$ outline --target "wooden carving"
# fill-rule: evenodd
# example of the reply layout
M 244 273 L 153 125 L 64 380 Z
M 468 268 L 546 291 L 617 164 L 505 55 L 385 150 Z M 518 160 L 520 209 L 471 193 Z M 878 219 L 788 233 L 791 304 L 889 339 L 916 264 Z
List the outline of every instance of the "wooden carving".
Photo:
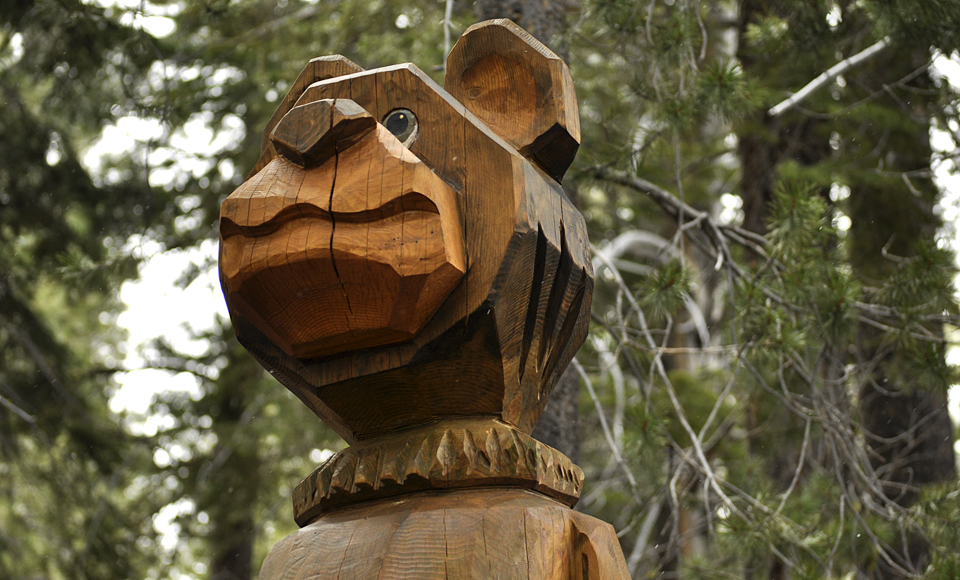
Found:
M 584 221 L 558 184 L 577 151 L 580 135 L 576 100 L 566 64 L 512 22 L 498 19 L 470 27 L 448 57 L 445 89 L 409 63 L 366 71 L 340 56 L 312 60 L 265 129 L 262 156 L 247 181 L 225 200 L 221 209 L 221 280 L 238 340 L 279 380 L 352 445 L 319 467 L 294 490 L 295 518 L 303 528 L 277 545 L 265 561 L 260 578 L 379 578 L 564 579 L 629 578 L 612 527 L 570 509 L 580 496 L 583 474 L 566 457 L 529 436 L 561 372 L 586 337 L 593 281 Z

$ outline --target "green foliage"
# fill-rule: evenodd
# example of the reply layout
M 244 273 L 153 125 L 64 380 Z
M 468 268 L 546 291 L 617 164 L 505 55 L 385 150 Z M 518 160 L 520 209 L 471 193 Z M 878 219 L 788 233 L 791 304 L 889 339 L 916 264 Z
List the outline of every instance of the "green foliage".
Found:
M 759 50 L 776 52 L 787 48 L 785 42 L 790 26 L 788 21 L 775 14 L 765 14 L 753 22 L 747 24 L 745 38 L 750 45 Z
M 867 3 L 871 11 L 875 12 L 881 29 L 903 42 L 924 48 L 935 46 L 947 54 L 960 48 L 960 8 L 956 2 L 948 0 L 933 0 L 917 3 L 904 0 L 880 1 L 874 0 Z
M 949 444 L 917 448 L 925 437 L 939 441 L 949 420 L 915 402 L 939 400 L 959 376 L 947 361 L 944 323 L 957 323 L 954 255 L 936 236 L 941 220 L 931 211 L 942 195 L 924 170 L 931 164 L 928 118 L 946 127 L 957 112 L 950 88 L 923 75 L 931 48 L 953 51 L 952 3 L 934 3 L 914 11 L 904 2 L 720 2 L 696 13 L 693 2 L 586 2 L 581 26 L 585 53 L 605 46 L 604 73 L 615 73 L 627 90 L 613 91 L 573 54 L 574 73 L 591 79 L 577 90 L 584 108 L 583 137 L 600 148 L 579 158 L 587 169 L 599 165 L 643 178 L 697 209 L 716 217 L 720 201 L 741 216 L 723 218 L 733 230 L 712 231 L 699 216 L 679 233 L 676 218 L 656 219 L 670 203 L 653 204 L 644 189 L 592 178 L 582 198 L 593 240 L 619 270 L 615 277 L 600 269 L 594 306 L 599 318 L 595 340 L 610 346 L 628 388 L 623 411 L 603 391 L 618 388 L 605 351 L 580 353 L 615 424 L 622 412 L 624 461 L 645 487 L 639 500 L 668 510 L 647 538 L 626 517 L 622 543 L 628 556 L 636 547 L 634 576 L 729 577 L 904 577 L 891 566 L 949 578 L 952 554 L 920 539 L 937 520 L 926 516 L 899 482 L 922 486 L 955 473 Z M 771 120 L 766 111 L 835 64 L 890 34 L 891 47 L 821 88 L 784 116 Z M 660 241 L 628 242 L 630 229 L 657 232 Z M 608 467 L 597 476 L 600 489 L 613 489 L 617 470 Z M 612 510 L 603 500 L 589 496 L 585 510 L 604 514 Z
M 957 313 L 957 306 L 953 298 L 957 267 L 952 252 L 944 248 L 938 248 L 932 243 L 918 245 L 915 249 L 915 255 L 907 258 L 893 257 L 887 259 L 895 263 L 893 273 L 877 291 L 877 298 L 880 303 L 906 313 L 915 314 L 921 311 L 935 311 Z
M 690 272 L 680 260 L 672 260 L 654 269 L 651 275 L 647 277 L 638 293 L 643 296 L 642 304 L 656 316 L 660 317 L 672 314 L 682 306 L 691 289 L 692 277 Z
M 954 484 L 928 487 L 917 502 L 918 511 L 921 516 L 921 525 L 934 546 L 933 556 L 925 572 L 925 577 L 936 580 L 954 578 L 960 573 L 960 556 L 955 549 L 960 542 L 960 530 L 954 523 L 960 519 L 960 492 Z
M 843 265 L 839 241 L 829 219 L 829 209 L 813 186 L 786 186 L 781 184 L 775 192 L 775 198 L 770 211 L 769 239 L 771 243 L 771 258 L 782 264 L 778 277 L 778 291 L 795 312 L 798 307 L 806 316 L 797 323 L 797 327 L 811 330 L 810 334 L 835 342 L 848 338 L 854 327 L 852 321 L 854 303 L 859 299 L 859 287 L 850 270 Z
M 957 575 L 957 485 L 910 480 L 919 491 L 913 505 L 899 495 L 904 472 L 876 461 L 900 435 L 868 433 L 872 384 L 893 392 L 895 406 L 922 392 L 941 396 L 959 377 L 946 360 L 944 322 L 957 323 L 954 255 L 937 242 L 939 190 L 925 172 L 931 162 L 929 118 L 949 129 L 959 110 L 950 84 L 921 74 L 933 48 L 947 54 L 959 47 L 960 7 L 947 0 L 918 2 L 587 0 L 568 20 L 569 59 L 581 109 L 583 144 L 570 176 L 599 252 L 624 233 L 643 231 L 646 240 L 613 257 L 619 276 L 598 270 L 592 337 L 581 355 L 624 461 L 613 460 L 591 400 L 583 396 L 586 491 L 580 507 L 615 524 L 637 577 L 769 577 L 776 565 L 788 565 L 790 578 L 888 574 L 884 549 L 898 557 L 903 539 L 929 538 L 920 574 L 948 579 Z M 314 467 L 309 454 L 343 444 L 240 349 L 225 322 L 198 337 L 207 349 L 187 354 L 160 340 L 149 350 L 148 365 L 195 377 L 196 392 L 161 392 L 144 416 L 112 413 L 109 401 L 123 354 L 115 325 L 120 284 L 135 277 L 144 247 L 186 248 L 215 237 L 219 205 L 258 157 L 262 127 L 309 58 L 340 53 L 367 68 L 411 61 L 442 82 L 444 3 L 395 0 L 323 2 L 248 0 L 158 1 L 141 4 L 147 14 L 169 14 L 175 29 L 161 38 L 142 28 L 137 6 L 42 0 L 4 3 L 0 15 L 0 377 L 0 577 L 157 578 L 222 573 L 226 554 L 249 547 L 254 572 L 270 545 L 293 529 L 288 490 Z M 777 121 L 763 112 L 831 66 L 889 34 L 892 47 L 820 90 Z M 704 214 L 684 229 L 646 194 L 595 176 L 597 166 L 636 174 Z M 127 118 L 157 120 L 157 130 L 91 168 L 83 155 L 105 128 Z M 187 144 L 186 125 L 208 125 L 218 145 Z M 472 22 L 471 6 L 454 2 L 453 39 Z M 153 521 L 162 514 L 180 529 L 172 544 Z M 932 432 L 933 415 L 905 431 L 912 436 Z M 205 268 L 195 265 L 176 282 L 186 288 Z M 709 230 L 721 209 L 743 214 Z M 756 230 L 736 230 L 755 217 Z
M 724 374 L 703 372 L 700 376 L 694 376 L 684 370 L 674 370 L 669 373 L 668 377 L 683 406 L 683 414 L 695 433 L 702 434 L 703 441 L 709 441 L 720 434 L 723 424 L 742 420 L 738 415 L 734 398 L 730 397 L 720 401 L 715 386 L 724 382 Z M 663 388 L 653 391 L 651 398 L 652 411 L 660 418 L 660 426 L 670 440 L 685 448 L 691 445 L 690 437 L 680 423 L 678 415 Z M 746 451 L 741 442 L 719 438 L 717 447 L 710 449 L 711 455 L 725 462 L 742 460 Z M 709 426 L 707 422 L 716 407 L 716 418 Z
M 710 112 L 716 115 L 720 121 L 725 121 L 742 116 L 760 105 L 755 88 L 749 85 L 743 75 L 743 71 L 734 60 L 718 60 L 709 64 L 698 77 L 698 96 Z

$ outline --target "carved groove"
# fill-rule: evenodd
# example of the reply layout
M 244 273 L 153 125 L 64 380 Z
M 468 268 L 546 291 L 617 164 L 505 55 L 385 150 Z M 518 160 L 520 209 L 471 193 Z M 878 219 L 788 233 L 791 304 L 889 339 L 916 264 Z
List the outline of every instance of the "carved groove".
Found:
M 350 223 L 371 223 L 384 220 L 408 212 L 422 212 L 440 215 L 437 206 L 420 192 L 410 192 L 391 200 L 379 207 L 352 212 L 332 212 L 327 208 L 318 207 L 310 203 L 300 203 L 288 205 L 266 221 L 253 226 L 244 225 L 244 219 L 237 223 L 230 217 L 223 217 L 220 224 L 222 238 L 227 239 L 235 235 L 244 235 L 248 237 L 264 236 L 274 232 L 286 223 L 299 219 L 307 218 Z
M 568 312 L 560 330 L 557 334 L 548 360 L 545 368 L 550 370 L 541 379 L 540 389 L 541 395 L 545 386 L 548 381 L 551 374 L 561 372 L 565 369 L 558 368 L 557 364 L 558 359 L 565 349 L 574 331 L 584 299 L 584 295 L 586 286 L 586 273 L 581 269 L 578 286 Z
M 538 224 L 538 230 L 533 277 L 529 299 L 522 343 L 522 348 L 519 366 L 519 381 L 522 382 L 530 347 L 533 341 L 539 310 L 543 278 L 546 264 L 546 237 L 543 232 L 542 225 Z
M 558 319 L 563 309 L 563 303 L 573 266 L 573 262 L 568 246 L 564 224 L 560 223 L 560 240 L 561 250 L 559 262 L 550 295 L 545 316 L 544 328 L 541 334 L 540 350 L 538 360 L 538 368 L 543 369 L 544 358 L 550 346 L 555 342 L 555 332 Z
M 409 433 L 405 438 L 390 436 L 348 448 L 332 457 L 298 485 L 293 492 L 295 521 L 302 526 L 329 510 L 367 500 L 424 490 L 487 486 L 511 486 L 535 490 L 570 506 L 576 503 L 582 488 L 583 472 L 564 455 L 507 425 L 492 419 L 473 419 L 447 420 Z

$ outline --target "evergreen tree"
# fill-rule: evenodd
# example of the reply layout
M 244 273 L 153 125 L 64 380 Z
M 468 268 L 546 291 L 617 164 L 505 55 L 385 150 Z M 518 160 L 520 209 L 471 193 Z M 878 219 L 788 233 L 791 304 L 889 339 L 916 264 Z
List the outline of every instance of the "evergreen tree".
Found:
M 161 427 L 154 433 L 107 406 L 122 355 L 115 325 L 121 281 L 135 277 L 140 243 L 178 249 L 215 238 L 219 204 L 257 160 L 263 125 L 307 60 L 339 52 L 368 69 L 409 60 L 441 82 L 445 50 L 476 18 L 511 16 L 569 60 L 581 108 L 583 144 L 565 185 L 588 218 L 597 272 L 593 332 L 566 379 L 567 393 L 537 432 L 572 456 L 579 446 L 588 481 L 580 507 L 615 524 L 634 577 L 951 577 L 959 570 L 954 432 L 945 409 L 945 393 L 956 377 L 944 358 L 950 326 L 957 324 L 952 260 L 937 213 L 942 194 L 930 178 L 932 163 L 953 163 L 930 149 L 930 129 L 957 131 L 957 94 L 929 65 L 936 51 L 950 56 L 957 49 L 960 11 L 955 2 L 626 0 L 429 2 L 399 1 L 201 0 L 144 2 L 133 6 L 40 0 L 3 5 L 0 16 L 0 372 L 0 490 L 0 575 L 12 578 L 253 577 L 268 547 L 293 528 L 288 491 L 340 442 L 240 349 L 227 322 L 198 336 L 208 348 L 196 356 L 158 339 L 148 364 L 197 377 L 197 393 L 161 393 L 147 414 Z M 129 118 L 159 121 L 162 131 L 94 169 L 81 160 L 104 126 Z M 188 125 L 206 125 L 223 138 L 207 150 L 183 147 Z M 165 545 L 151 518 L 171 514 L 180 532 Z M 800 89 L 839 63 L 846 68 L 801 98 Z M 153 37 L 141 24 L 159 14 L 173 32 Z M 568 428 L 580 380 L 582 436 Z
M 598 188 L 587 198 L 599 203 L 597 232 L 611 240 L 600 247 L 615 294 L 594 309 L 604 318 L 598 378 L 618 382 L 602 362 L 612 351 L 635 381 L 640 412 L 636 446 L 664 445 L 649 433 L 657 420 L 667 443 L 660 458 L 662 474 L 647 491 L 626 476 L 634 501 L 646 505 L 643 519 L 622 520 L 638 529 L 630 566 L 672 575 L 730 573 L 752 577 L 822 576 L 853 568 L 873 577 L 899 577 L 926 572 L 947 546 L 927 541 L 935 520 L 918 518 L 912 500 L 925 484 L 956 479 L 944 393 L 955 373 L 944 363 L 943 323 L 953 320 L 952 256 L 934 248 L 938 222 L 931 210 L 940 192 L 929 182 L 914 184 L 921 175 L 928 177 L 931 158 L 928 137 L 930 119 L 955 113 L 942 105 L 945 87 L 929 80 L 930 43 L 948 53 L 955 48 L 942 23 L 959 15 L 957 9 L 939 3 L 922 26 L 895 10 L 859 3 L 745 2 L 737 5 L 651 2 L 646 8 L 606 1 L 592 6 L 604 24 L 588 35 L 594 46 L 616 47 L 616 57 L 606 62 L 634 69 L 629 100 L 597 99 L 591 120 L 619 153 L 592 161 L 588 173 Z M 767 109 L 820 74 L 871 46 L 881 47 L 876 56 L 777 116 Z M 656 202 L 674 220 L 660 227 L 661 238 L 632 236 L 613 217 L 625 219 L 647 209 L 625 200 L 632 190 Z M 739 195 L 741 218 L 727 225 L 715 217 L 719 193 Z M 623 447 L 630 442 L 629 402 L 614 388 L 614 425 L 622 423 Z M 730 354 L 697 360 L 675 356 L 692 345 Z M 865 530 L 845 555 L 839 538 L 858 529 Z M 656 553 L 646 548 L 654 528 L 661 530 Z M 613 125 L 612 118 L 626 114 L 638 122 Z M 894 233 L 899 253 L 890 257 L 888 241 Z M 729 396 L 741 409 L 723 413 Z M 724 331 L 705 334 L 696 321 Z M 714 386 L 694 390 L 691 379 Z M 728 300 L 736 313 L 721 313 Z M 833 508 L 822 513 L 825 496 Z
M 120 248 L 152 226 L 163 229 L 173 218 L 164 193 L 151 190 L 129 161 L 113 168 L 115 175 L 103 180 L 90 173 L 80 161 L 84 150 L 100 133 L 101 125 L 120 111 L 144 110 L 144 103 L 128 92 L 133 79 L 145 76 L 152 60 L 146 39 L 106 16 L 105 9 L 76 2 L 5 2 L 0 10 L 0 310 L 0 495 L 0 575 L 7 578 L 116 578 L 137 576 L 151 557 L 142 547 L 154 543 L 151 515 L 166 501 L 164 492 L 143 487 L 140 478 L 149 473 L 150 442 L 125 431 L 108 409 L 109 379 L 122 356 L 115 350 L 119 336 L 113 325 L 119 283 L 136 275 L 135 261 Z

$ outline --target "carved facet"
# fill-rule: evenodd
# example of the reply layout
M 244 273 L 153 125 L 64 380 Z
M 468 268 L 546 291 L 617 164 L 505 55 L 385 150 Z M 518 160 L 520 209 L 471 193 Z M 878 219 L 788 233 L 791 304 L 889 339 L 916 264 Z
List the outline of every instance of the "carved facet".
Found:
M 573 83 L 566 64 L 545 46 L 511 21 L 502 19 L 479 23 L 470 27 L 448 56 L 445 89 L 524 155 L 532 158 L 559 182 L 575 157 L 580 141 L 580 129 L 578 109 Z
M 349 448 L 333 456 L 296 487 L 293 492 L 294 518 L 303 526 L 325 511 L 375 498 L 387 497 L 427 489 L 443 489 L 496 486 L 522 487 L 540 492 L 572 507 L 578 501 L 582 487 L 584 472 L 561 453 L 499 421 L 475 418 L 444 421 L 403 435 L 381 437 Z
M 352 445 L 320 466 L 294 490 L 295 519 L 304 528 L 280 542 L 266 558 L 260 578 L 330 578 L 349 580 L 434 579 L 627 580 L 629 574 L 612 527 L 568 508 L 579 499 L 584 473 L 562 454 L 529 436 L 561 373 L 585 339 L 589 324 L 593 275 L 584 219 L 564 194 L 559 182 L 576 153 L 580 137 L 576 98 L 566 65 L 543 45 L 509 21 L 491 21 L 470 27 L 448 56 L 446 90 L 410 63 L 366 71 L 342 57 L 314 58 L 298 78 L 265 129 L 261 156 L 252 174 L 221 206 L 221 281 L 238 339 L 266 369 Z
M 332 129 L 303 131 L 309 136 L 298 142 L 282 120 L 274 132 L 276 142 L 293 151 L 274 158 L 264 169 L 229 196 L 221 208 L 221 271 L 228 303 L 289 355 L 300 358 L 323 356 L 409 340 L 425 325 L 463 275 L 466 268 L 455 192 L 368 114 L 347 109 L 343 100 L 295 107 L 284 119 L 316 114 Z M 315 168 L 304 167 L 288 159 L 300 148 L 304 158 L 329 152 L 328 158 Z M 339 129 L 340 140 L 324 141 L 330 132 Z
M 377 123 L 368 112 L 351 100 L 322 100 L 295 107 L 285 115 L 271 133 L 270 140 L 281 154 L 289 160 L 302 167 L 309 168 L 316 166 L 333 157 L 340 151 L 345 151 L 376 127 Z

